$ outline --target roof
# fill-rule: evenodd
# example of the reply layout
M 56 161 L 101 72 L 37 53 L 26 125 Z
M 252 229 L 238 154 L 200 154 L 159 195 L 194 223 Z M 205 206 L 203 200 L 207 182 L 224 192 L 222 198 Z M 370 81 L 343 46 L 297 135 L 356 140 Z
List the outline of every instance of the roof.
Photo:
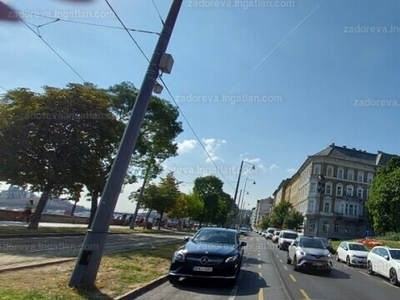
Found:
M 314 157 L 328 157 L 337 158 L 345 160 L 349 160 L 371 165 L 386 165 L 389 160 L 393 157 L 396 157 L 397 155 L 388 154 L 381 151 L 378 151 L 376 154 L 367 152 L 363 150 L 359 150 L 355 148 L 348 148 L 345 146 L 340 147 L 333 143 L 323 150 L 311 156 Z

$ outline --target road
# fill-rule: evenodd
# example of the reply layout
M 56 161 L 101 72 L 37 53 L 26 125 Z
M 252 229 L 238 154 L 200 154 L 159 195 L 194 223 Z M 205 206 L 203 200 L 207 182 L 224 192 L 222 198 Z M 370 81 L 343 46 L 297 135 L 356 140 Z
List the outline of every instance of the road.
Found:
M 52 237 L 38 237 L 10 238 L 0 239 L 0 270 L 23 264 L 38 263 L 42 263 L 64 258 L 77 258 L 85 235 L 70 235 L 72 236 Z M 105 253 L 112 253 L 126 251 L 154 246 L 179 240 L 182 240 L 182 235 L 165 233 L 161 234 L 145 234 L 136 233 L 132 234 L 110 234 L 106 246 Z
M 256 300 L 269 299 L 276 300 L 299 299 L 327 300 L 360 299 L 364 300 L 387 299 L 399 299 L 400 289 L 389 284 L 385 279 L 378 276 L 369 276 L 364 269 L 348 267 L 344 264 L 335 262 L 334 269 L 330 275 L 315 274 L 315 273 L 294 271 L 291 265 L 286 264 L 286 252 L 277 249 L 276 245 L 252 232 L 250 236 L 243 238 L 248 244 L 239 279 L 235 288 L 224 286 L 222 282 L 201 281 L 197 280 L 188 281 L 184 280 L 174 287 L 167 282 L 136 299 L 141 300 L 165 300 L 169 299 L 180 300 L 190 299 L 195 300 Z

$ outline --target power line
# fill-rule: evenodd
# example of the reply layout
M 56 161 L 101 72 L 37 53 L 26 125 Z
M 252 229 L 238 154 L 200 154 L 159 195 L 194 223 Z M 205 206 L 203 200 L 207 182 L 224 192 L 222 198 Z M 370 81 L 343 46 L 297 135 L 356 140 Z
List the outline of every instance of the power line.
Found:
M 112 6 L 108 1 L 109 0 L 105 0 L 106 3 L 114 14 L 118 20 L 130 37 L 131 39 L 135 44 L 146 59 L 148 62 L 149 63 L 151 62 L 139 45 L 121 19 Z
M 201 146 L 207 155 L 210 160 L 216 168 L 216 169 L 224 179 L 232 188 L 233 189 L 235 189 L 230 182 L 226 179 L 225 175 L 221 172 L 220 167 L 218 167 L 213 159 L 194 130 L 187 118 L 176 102 L 172 94 L 167 86 L 161 76 L 159 78 L 164 85 L 173 102 L 174 102 L 182 116 L 188 125 L 190 129 Z M 127 28 L 124 23 L 116 12 L 112 6 L 108 1 L 109 0 L 105 0 L 106 3 L 119 21 L 135 44 L 146 59 L 149 63 L 150 61 L 140 46 L 127 29 Z M 154 0 L 153 3 L 155 5 Z
M 75 24 L 92 26 L 97 27 L 101 27 L 105 28 L 122 30 L 126 30 L 125 28 L 116 26 L 98 24 L 94 23 L 79 21 L 70 20 L 66 19 L 51 17 L 39 13 L 24 11 L 17 11 L 22 13 L 27 14 L 34 16 L 38 16 L 43 18 L 50 19 L 54 20 L 56 22 L 60 21 L 61 22 L 71 23 Z M 148 34 L 161 35 L 157 32 L 156 32 L 145 30 L 135 29 L 127 27 L 128 30 L 134 32 L 144 33 Z
M 29 29 L 38 37 L 42 40 L 42 42 L 46 44 L 46 46 L 54 52 L 69 68 L 84 82 L 86 82 L 86 80 L 70 65 L 55 49 L 40 35 L 39 31 L 37 32 L 36 32 L 23 20 L 21 20 L 24 25 Z M 37 26 L 37 31 L 39 27 L 40 26 Z
M 235 188 L 227 179 L 215 162 L 205 147 L 200 139 L 196 133 L 188 120 L 183 112 L 179 106 L 176 102 L 173 96 L 168 87 L 162 78 L 161 76 L 160 79 L 160 80 L 163 84 L 171 98 L 177 107 L 177 108 L 188 125 L 190 129 L 207 155 L 210 160 L 216 168 L 216 169 L 221 176 L 223 177 L 226 182 L 230 186 L 235 190 Z
M 3 91 L 9 92 L 9 90 L 0 85 L 0 89 L 5 90 Z
M 163 25 L 164 25 L 164 21 L 160 13 L 154 0 L 152 0 L 153 5 L 158 15 L 158 17 L 159 17 L 162 24 Z

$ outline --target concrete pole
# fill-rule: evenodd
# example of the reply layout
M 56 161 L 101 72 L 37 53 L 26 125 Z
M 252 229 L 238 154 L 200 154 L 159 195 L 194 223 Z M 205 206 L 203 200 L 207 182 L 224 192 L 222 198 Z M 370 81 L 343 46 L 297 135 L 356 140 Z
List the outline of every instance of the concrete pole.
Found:
M 81 285 L 94 286 L 100 264 L 109 232 L 109 228 L 112 218 L 129 164 L 134 150 L 141 126 L 151 97 L 154 86 L 160 70 L 160 61 L 162 56 L 166 50 L 183 1 L 184 0 L 174 0 L 172 4 L 156 46 L 146 73 L 138 96 L 124 134 L 116 157 L 104 190 L 91 227 L 87 232 L 69 283 L 69 287 L 75 287 Z
M 243 165 L 244 161 L 242 159 L 240 166 L 237 183 L 236 185 L 235 192 L 233 200 L 231 207 L 229 218 L 227 218 L 226 227 L 228 228 L 230 223 L 234 223 L 233 212 L 234 208 L 236 204 L 236 200 L 239 187 L 241 176 Z

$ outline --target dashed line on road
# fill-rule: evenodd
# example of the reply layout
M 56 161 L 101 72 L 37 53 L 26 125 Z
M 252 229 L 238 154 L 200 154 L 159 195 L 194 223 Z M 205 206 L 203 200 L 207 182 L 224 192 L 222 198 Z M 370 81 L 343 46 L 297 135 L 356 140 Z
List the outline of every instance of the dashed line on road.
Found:
M 263 288 L 260 288 L 258 294 L 258 300 L 264 300 Z
M 306 290 L 300 289 L 300 293 L 303 295 L 304 299 L 305 300 L 311 300 L 311 299 L 305 291 Z
M 279 258 L 279 256 L 280 255 L 276 254 L 276 257 Z
M 279 259 L 280 262 L 283 263 L 282 259 Z
M 285 266 L 282 267 L 286 270 L 287 270 L 289 269 Z
M 293 282 L 297 282 L 296 278 L 291 274 L 289 274 L 289 275 Z
M 262 268 L 261 264 L 258 264 L 258 268 L 261 269 Z
M 229 300 L 234 300 L 237 292 L 238 286 L 234 286 L 234 287 L 231 292 L 231 294 L 228 299 Z

